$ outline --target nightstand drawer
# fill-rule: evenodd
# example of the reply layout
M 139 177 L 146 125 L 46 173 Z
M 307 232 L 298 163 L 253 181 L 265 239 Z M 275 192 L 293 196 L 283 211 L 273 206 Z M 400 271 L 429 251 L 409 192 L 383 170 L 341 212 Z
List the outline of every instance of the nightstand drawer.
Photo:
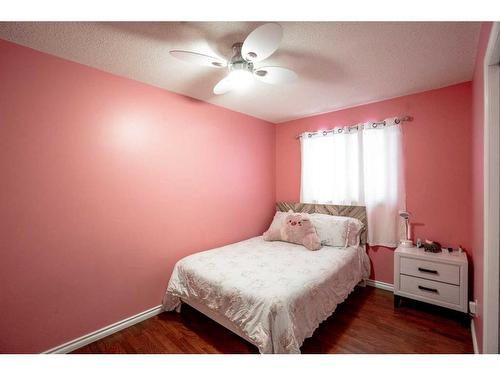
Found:
M 409 293 L 414 295 L 423 297 L 427 299 L 431 299 L 456 305 L 460 305 L 460 286 L 452 285 L 405 275 L 400 275 L 400 288 L 401 292 Z
M 401 257 L 400 260 L 400 273 L 407 275 L 415 276 L 422 278 L 458 285 L 460 284 L 460 267 L 457 265 L 434 262 L 411 258 Z

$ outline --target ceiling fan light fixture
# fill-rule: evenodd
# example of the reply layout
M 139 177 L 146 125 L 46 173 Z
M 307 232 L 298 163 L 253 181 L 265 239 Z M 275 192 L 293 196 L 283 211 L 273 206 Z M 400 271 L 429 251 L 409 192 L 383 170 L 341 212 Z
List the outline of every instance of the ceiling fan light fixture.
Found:
M 253 82 L 253 77 L 251 72 L 247 70 L 243 69 L 235 69 L 230 72 L 227 78 L 231 81 L 232 86 L 237 90 L 245 89 L 246 88 L 250 86 Z

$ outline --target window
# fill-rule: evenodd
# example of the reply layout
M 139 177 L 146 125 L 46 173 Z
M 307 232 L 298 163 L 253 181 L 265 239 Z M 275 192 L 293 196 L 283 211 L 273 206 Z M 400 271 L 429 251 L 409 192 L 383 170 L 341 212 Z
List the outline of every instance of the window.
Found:
M 312 133 L 304 133 L 301 137 L 301 201 L 307 203 L 318 203 L 348 205 L 363 205 L 367 207 L 368 223 L 368 244 L 395 247 L 400 239 L 400 229 L 398 211 L 405 209 L 405 200 L 403 174 L 402 133 L 400 121 L 396 119 L 389 119 L 379 123 L 368 123 L 350 127 L 336 128 L 331 131 Z

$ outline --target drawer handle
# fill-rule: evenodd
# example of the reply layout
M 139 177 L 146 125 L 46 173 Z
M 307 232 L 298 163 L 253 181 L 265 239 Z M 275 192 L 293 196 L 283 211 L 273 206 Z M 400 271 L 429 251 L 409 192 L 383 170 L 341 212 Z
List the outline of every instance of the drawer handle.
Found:
M 434 274 L 438 274 L 438 271 L 436 270 L 432 270 L 424 268 L 418 267 L 418 270 L 421 272 L 429 273 Z
M 420 286 L 417 287 L 421 290 L 427 291 L 435 293 L 438 293 L 438 290 L 433 288 L 430 288 L 418 285 Z

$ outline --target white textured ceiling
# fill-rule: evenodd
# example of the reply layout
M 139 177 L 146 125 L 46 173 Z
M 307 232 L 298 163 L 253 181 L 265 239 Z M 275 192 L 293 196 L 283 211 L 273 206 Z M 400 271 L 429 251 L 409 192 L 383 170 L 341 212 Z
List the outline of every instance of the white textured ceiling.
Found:
M 171 57 L 168 52 L 172 49 L 183 49 L 230 57 L 232 43 L 243 41 L 247 34 L 262 23 L 249 22 L 0 22 L 0 38 L 119 75 L 160 87 L 276 123 L 356 105 L 445 86 L 471 79 L 473 70 L 480 23 L 474 22 L 282 22 L 284 36 L 279 50 L 260 65 L 281 65 L 295 70 L 300 77 L 293 83 L 277 87 L 257 82 L 245 93 L 230 93 L 220 96 L 212 95 L 212 88 L 224 75 L 224 70 L 192 65 Z

